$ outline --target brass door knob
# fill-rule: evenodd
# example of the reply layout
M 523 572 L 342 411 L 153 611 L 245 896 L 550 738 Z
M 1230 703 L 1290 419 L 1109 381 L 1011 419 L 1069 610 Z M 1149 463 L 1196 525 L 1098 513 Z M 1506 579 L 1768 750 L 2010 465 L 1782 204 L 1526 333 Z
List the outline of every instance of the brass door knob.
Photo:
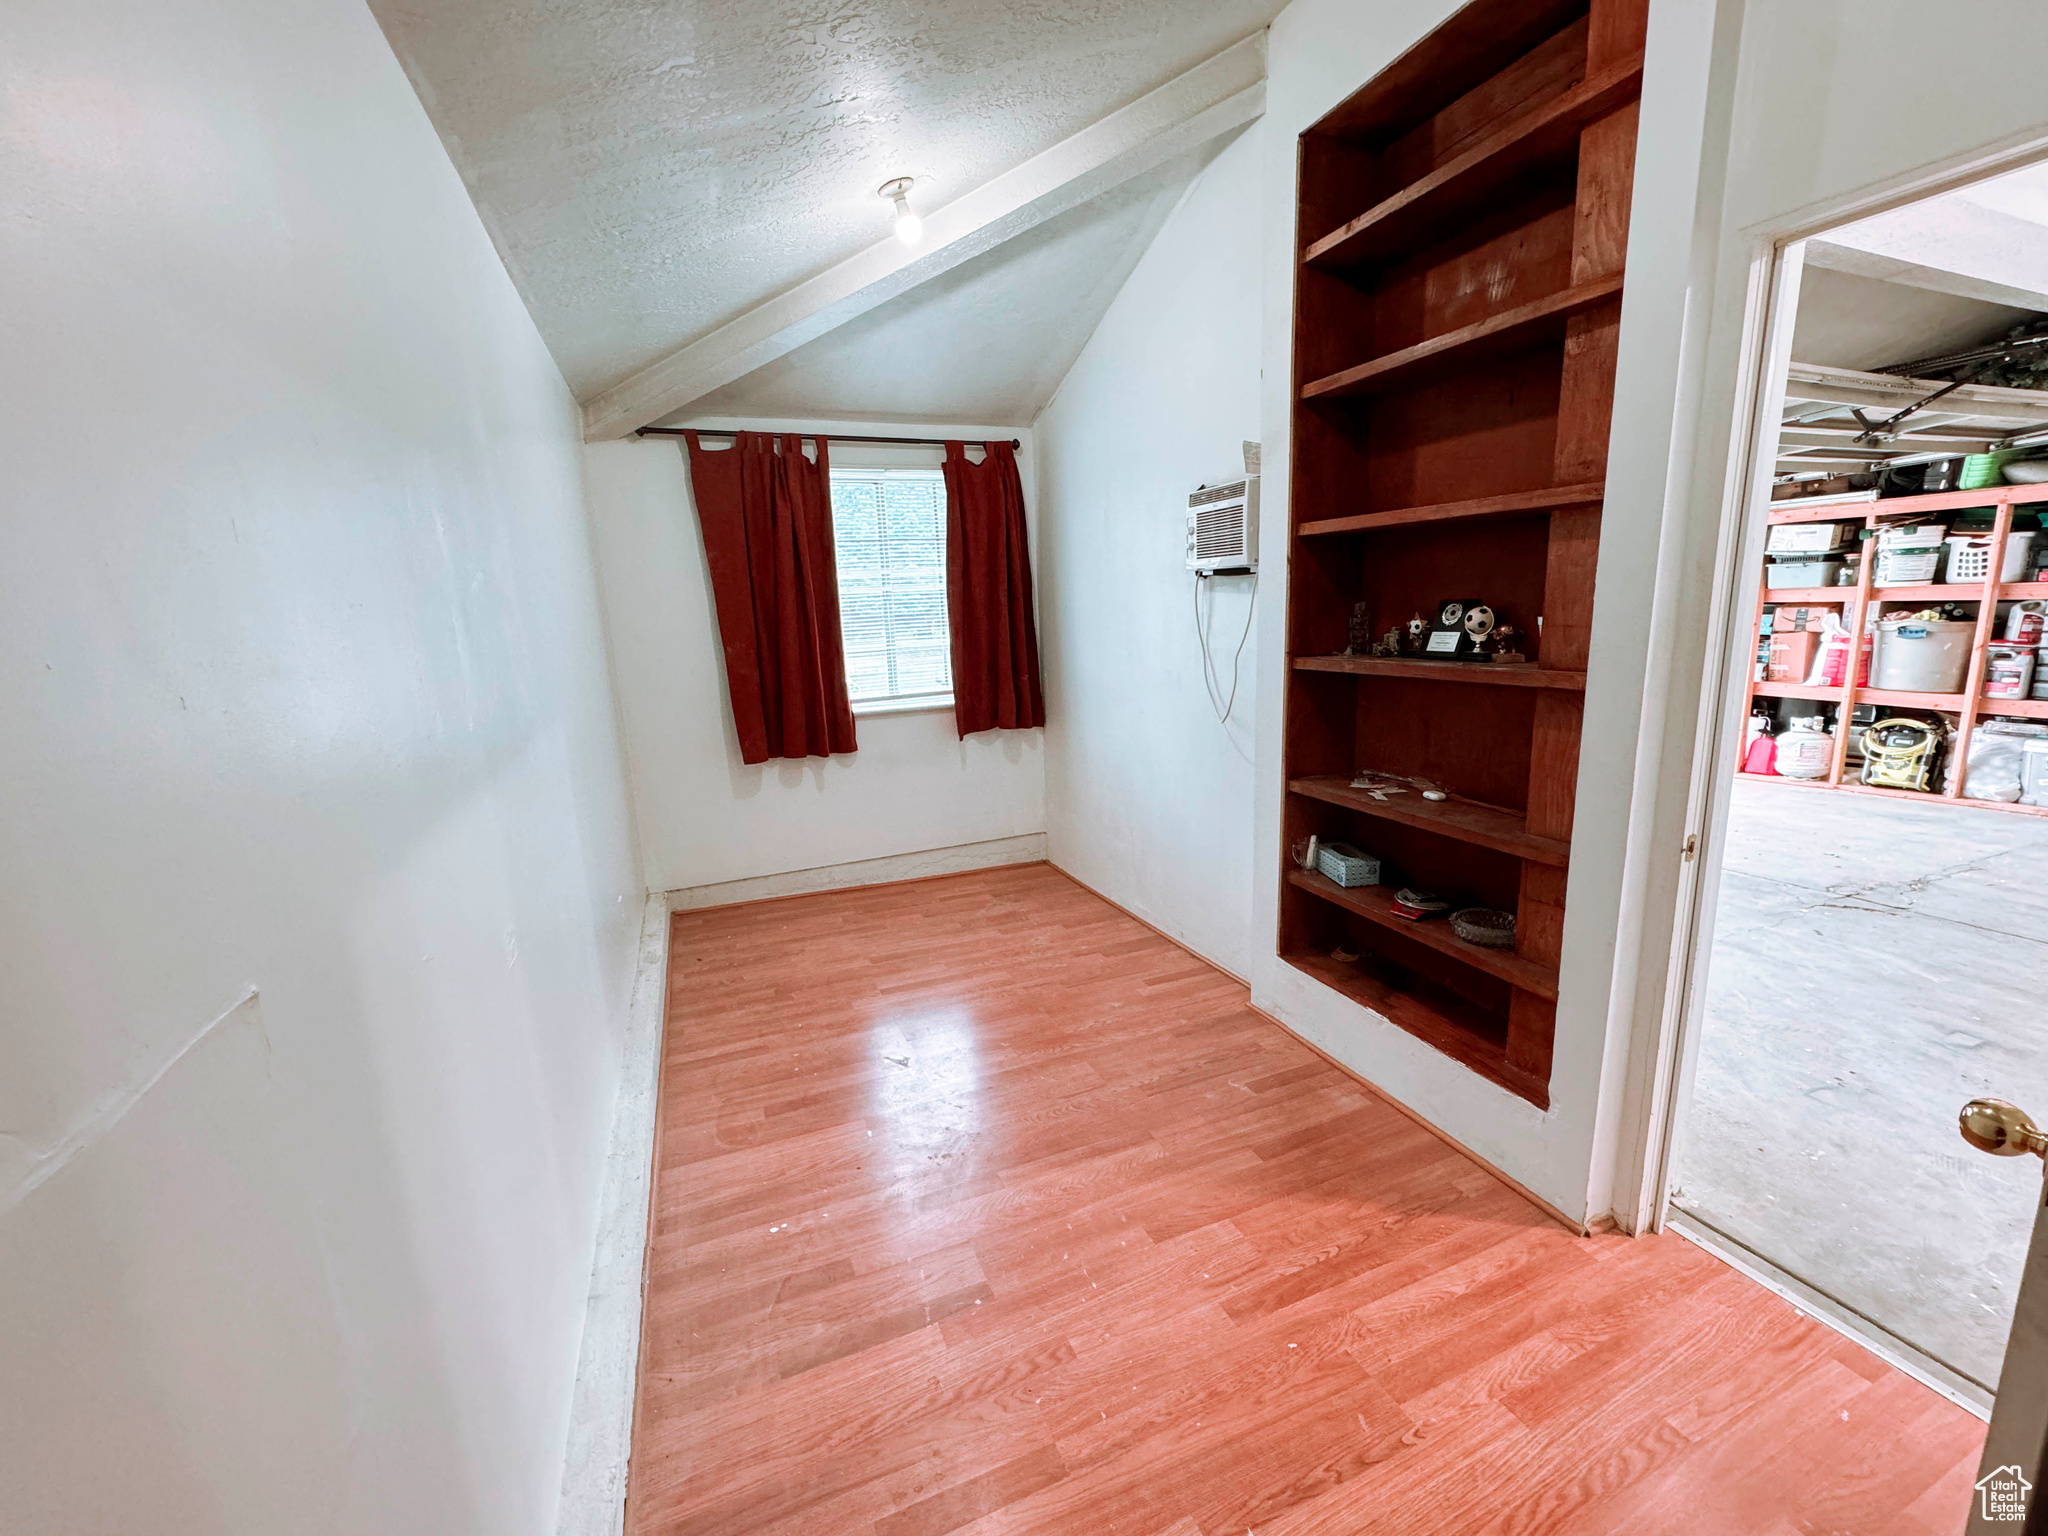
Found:
M 1959 1130 L 1964 1140 L 1979 1151 L 2002 1156 L 2016 1156 L 2031 1152 L 2048 1160 L 2048 1137 L 2025 1112 L 2009 1102 L 1993 1098 L 1979 1098 L 1966 1103 L 1959 1116 Z

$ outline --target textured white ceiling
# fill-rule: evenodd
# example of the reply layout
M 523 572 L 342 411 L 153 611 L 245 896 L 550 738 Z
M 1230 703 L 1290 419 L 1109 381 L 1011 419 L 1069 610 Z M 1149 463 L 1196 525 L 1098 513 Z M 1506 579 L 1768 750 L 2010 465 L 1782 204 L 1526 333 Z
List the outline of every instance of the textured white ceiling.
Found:
M 873 192 L 889 176 L 916 176 L 913 202 L 927 209 L 949 202 L 1266 25 L 1283 0 L 684 0 L 370 0 L 474 197 L 572 390 L 584 399 L 887 234 L 888 208 Z
M 1223 146 L 1220 140 L 1144 174 L 853 320 L 726 387 L 697 400 L 665 424 L 716 418 L 899 420 L 1028 426 L 1067 372 L 1126 278 L 1191 181 Z

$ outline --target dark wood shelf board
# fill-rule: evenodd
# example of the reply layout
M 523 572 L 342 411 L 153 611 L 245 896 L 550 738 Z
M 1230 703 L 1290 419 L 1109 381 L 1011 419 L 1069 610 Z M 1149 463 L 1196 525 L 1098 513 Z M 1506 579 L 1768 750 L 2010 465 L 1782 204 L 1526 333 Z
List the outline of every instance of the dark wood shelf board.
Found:
M 1603 500 L 1605 486 L 1598 481 L 1491 497 L 1366 513 L 1302 523 L 1297 530 L 1302 536 L 1323 536 L 1434 522 L 1522 515 L 1539 511 L 1598 504 Z
M 1621 273 L 1570 288 L 1306 384 L 1300 392 L 1304 401 L 1368 397 L 1436 377 L 1455 368 L 1564 337 L 1565 324 L 1572 316 L 1618 297 L 1624 285 Z
M 1292 661 L 1294 670 L 1350 674 L 1584 692 L 1585 673 L 1551 669 L 1528 663 L 1466 663 L 1405 658 L 1339 655 L 1297 657 Z
M 1290 792 L 1364 814 L 1403 824 L 1542 864 L 1563 868 L 1568 862 L 1569 843 L 1529 833 L 1522 815 L 1458 797 L 1432 803 L 1411 790 L 1383 801 L 1351 786 L 1347 776 L 1309 776 L 1289 781 Z
M 1507 124 L 1450 161 L 1306 248 L 1303 263 L 1334 271 L 1383 260 L 1427 239 L 1431 226 L 1477 212 L 1537 165 L 1575 153 L 1580 129 L 1639 94 L 1643 62 L 1640 56 L 1587 80 Z
M 1320 874 L 1294 868 L 1287 873 L 1290 883 L 1385 928 L 1404 934 L 1417 943 L 1462 962 L 1536 996 L 1555 1001 L 1557 993 L 1557 973 L 1508 950 L 1491 949 L 1468 943 L 1454 935 L 1446 919 L 1409 920 L 1393 913 L 1394 888 L 1389 886 L 1343 887 Z
M 1388 1019 L 1398 1027 L 1503 1088 L 1545 1110 L 1549 1107 L 1548 1086 L 1508 1066 L 1505 1047 L 1414 995 L 1393 988 L 1360 968 L 1311 951 L 1289 950 L 1280 957 L 1305 974 Z

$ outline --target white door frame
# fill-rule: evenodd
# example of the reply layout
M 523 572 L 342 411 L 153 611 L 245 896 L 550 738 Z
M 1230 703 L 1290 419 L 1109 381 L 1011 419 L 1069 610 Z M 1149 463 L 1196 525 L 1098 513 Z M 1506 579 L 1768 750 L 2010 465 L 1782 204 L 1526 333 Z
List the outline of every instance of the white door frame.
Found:
M 1740 741 L 1747 649 L 1731 646 L 1731 635 L 1747 629 L 1765 533 L 1761 507 L 1773 468 L 1798 293 L 1802 243 L 1833 228 L 1999 174 L 2048 160 L 2048 132 L 2021 144 L 2008 144 L 1918 171 L 1807 210 L 1777 223 L 1736 232 L 1723 243 L 1724 270 L 1735 270 L 1741 316 L 1737 352 L 1703 361 L 1707 398 L 1717 363 L 1731 381 L 1732 417 L 1725 438 L 1725 466 L 1710 528 L 1690 531 L 1682 520 L 1672 534 L 1714 551 L 1711 610 L 1702 631 L 1667 636 L 1681 671 L 1684 651 L 1695 646 L 1700 692 L 1690 752 L 1640 757 L 1632 820 L 1650 815 L 1658 788 L 1676 799 L 1675 770 L 1687 775 L 1682 786 L 1689 850 L 1656 847 L 1650 858 L 1677 864 L 1668 951 L 1645 924 L 1639 974 L 1664 978 L 1662 1006 L 1652 1030 L 1640 1034 L 1623 1102 L 1613 1190 L 1616 1220 L 1626 1231 L 1659 1232 L 1668 1222 L 1672 1156 L 1691 1096 L 1736 742 Z M 1699 488 L 1712 466 L 1701 463 L 1693 480 L 1695 504 L 1709 499 Z M 1839 1328 L 1844 1320 L 1808 1307 Z

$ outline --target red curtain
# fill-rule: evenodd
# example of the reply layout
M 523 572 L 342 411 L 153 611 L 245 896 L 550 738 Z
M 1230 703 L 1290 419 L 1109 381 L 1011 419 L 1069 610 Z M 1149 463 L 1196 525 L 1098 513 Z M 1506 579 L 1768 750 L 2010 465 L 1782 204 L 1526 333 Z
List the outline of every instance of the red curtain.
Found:
M 693 492 L 706 551 L 726 663 L 733 718 L 745 762 L 854 752 L 855 728 L 844 675 L 825 441 L 818 439 L 815 463 L 805 457 L 800 436 L 742 432 L 728 451 L 706 450 L 695 430 L 686 434 Z
M 968 460 L 963 442 L 946 443 L 944 473 L 947 490 L 947 580 L 956 722 L 959 737 L 988 729 L 1041 727 L 1045 720 L 1033 610 L 1033 594 L 1021 484 L 1012 447 L 1002 442 L 987 444 L 980 464 Z

